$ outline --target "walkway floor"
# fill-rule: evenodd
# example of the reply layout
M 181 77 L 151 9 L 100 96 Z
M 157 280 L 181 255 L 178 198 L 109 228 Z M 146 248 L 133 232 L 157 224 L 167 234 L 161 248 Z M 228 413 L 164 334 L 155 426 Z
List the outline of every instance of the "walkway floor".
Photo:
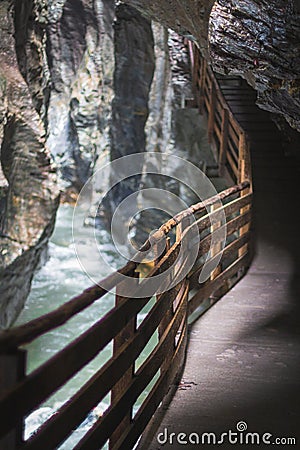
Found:
M 219 445 L 205 445 L 179 444 L 172 433 L 199 434 L 209 432 L 220 434 L 229 430 L 237 431 L 236 424 L 242 421 L 247 424 L 248 432 L 271 433 L 265 438 L 272 443 L 279 437 L 296 437 L 299 443 L 293 448 L 300 448 L 300 369 L 299 365 L 300 351 L 300 241 L 298 235 L 300 229 L 299 208 L 299 173 L 293 159 L 284 155 L 280 136 L 274 124 L 270 121 L 268 113 L 259 110 L 254 104 L 255 96 L 245 84 L 239 88 L 224 87 L 224 93 L 238 119 L 248 132 L 252 143 L 252 151 L 255 203 L 254 231 L 256 238 L 256 254 L 252 265 L 245 278 L 191 327 L 188 354 L 182 380 L 172 401 L 168 407 L 151 443 L 146 443 L 143 447 L 151 450 L 189 448 L 235 448 L 230 443 Z M 263 443 L 259 445 L 248 445 L 246 448 L 265 448 Z M 178 440 L 186 441 L 186 437 L 182 435 Z M 285 448 L 284 441 L 277 448 Z M 239 441 L 236 448 L 244 448 Z M 196 441 L 197 437 L 191 434 L 191 439 Z M 160 433 L 160 444 L 156 439 Z

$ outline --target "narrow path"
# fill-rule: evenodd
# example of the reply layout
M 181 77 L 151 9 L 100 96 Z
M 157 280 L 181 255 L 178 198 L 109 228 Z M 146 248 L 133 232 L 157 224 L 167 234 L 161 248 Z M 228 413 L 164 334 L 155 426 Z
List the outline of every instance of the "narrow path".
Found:
M 252 148 L 254 191 L 254 217 L 255 255 L 251 268 L 245 278 L 191 327 L 188 354 L 182 380 L 151 443 L 146 443 L 144 448 L 151 450 L 189 448 L 235 448 L 229 443 L 221 445 L 205 445 L 179 444 L 171 433 L 196 433 L 201 437 L 201 433 L 210 432 L 220 434 L 229 430 L 236 431 L 236 423 L 243 421 L 247 424 L 249 432 L 273 434 L 268 439 L 273 443 L 277 437 L 297 437 L 298 444 L 290 447 L 300 448 L 299 424 L 300 420 L 300 372 L 299 368 L 300 348 L 300 243 L 299 239 L 300 221 L 298 212 L 300 187 L 297 166 L 292 158 L 285 156 L 280 135 L 268 114 L 255 106 L 255 94 L 244 82 L 238 88 L 232 79 L 232 84 L 221 81 L 223 92 L 232 110 L 250 137 Z M 264 448 L 264 444 L 249 445 L 245 448 Z M 283 440 L 277 448 L 285 448 Z M 161 445 L 157 440 L 158 432 L 160 436 Z M 245 447 L 239 442 L 236 448 Z

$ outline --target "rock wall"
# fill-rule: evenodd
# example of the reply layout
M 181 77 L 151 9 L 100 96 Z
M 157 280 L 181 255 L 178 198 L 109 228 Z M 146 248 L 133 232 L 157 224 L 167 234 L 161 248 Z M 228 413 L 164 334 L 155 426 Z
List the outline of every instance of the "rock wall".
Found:
M 35 9 L 35 3 L 27 1 L 23 9 L 16 9 L 15 15 L 10 1 L 1 1 L 0 6 L 0 93 L 2 101 L 0 107 L 0 117 L 1 167 L 0 182 L 2 183 L 0 203 L 1 212 L 0 233 L 0 327 L 6 327 L 12 323 L 22 308 L 30 289 L 31 279 L 45 249 L 48 239 L 52 232 L 55 220 L 55 215 L 58 204 L 58 190 L 56 186 L 56 179 L 50 155 L 45 144 L 46 134 L 44 123 L 45 107 L 43 92 L 47 87 L 46 69 L 43 65 L 43 41 L 45 34 L 42 9 Z M 14 31 L 16 23 L 23 23 L 22 36 Z
M 208 24 L 211 10 L 215 0 L 187 0 L 183 1 L 179 0 L 126 0 L 123 2 L 131 5 L 136 8 L 149 18 L 156 20 L 167 28 L 171 28 L 179 34 L 197 41 L 200 47 L 205 54 L 207 53 Z
M 115 34 L 115 65 L 114 82 L 114 97 L 112 107 L 112 117 L 110 133 L 111 139 L 111 158 L 112 160 L 125 155 L 145 151 L 145 138 L 144 127 L 149 114 L 148 105 L 149 93 L 154 71 L 154 44 L 151 23 L 146 19 L 142 17 L 140 13 L 133 8 L 120 4 L 116 9 L 116 21 L 114 26 Z
M 114 98 L 112 104 L 112 115 L 110 131 L 110 156 L 112 160 L 131 154 L 144 152 L 146 148 L 145 127 L 149 112 L 148 105 L 149 93 L 154 71 L 154 44 L 151 23 L 133 8 L 120 3 L 116 8 L 116 19 L 114 27 L 115 68 L 114 77 Z M 140 181 L 140 175 L 125 180 L 115 186 L 103 202 L 103 209 L 106 213 L 114 210 L 116 205 L 131 193 L 138 189 Z M 110 173 L 112 181 L 122 179 L 122 174 Z
M 111 112 L 113 69 L 113 38 L 114 0 L 8 0 L 0 3 L 1 43 L 0 93 L 2 101 L 0 108 L 0 133 L 1 155 L 0 182 L 0 209 L 1 213 L 0 234 L 0 327 L 6 327 L 13 322 L 21 310 L 28 295 L 33 275 L 45 253 L 48 240 L 53 230 L 58 201 L 57 177 L 53 166 L 57 169 L 60 188 L 64 190 L 70 188 L 79 191 L 92 172 L 98 156 L 109 148 L 109 123 Z
M 300 83 L 299 79 L 300 65 L 300 49 L 299 45 L 300 35 L 300 0 L 246 0 L 242 1 L 234 0 L 195 0 L 187 0 L 183 2 L 178 0 L 124 0 L 129 4 L 136 7 L 147 16 L 155 19 L 182 34 L 196 41 L 205 56 L 209 55 L 213 68 L 220 72 L 240 74 L 258 91 L 258 104 L 265 109 L 283 115 L 292 126 L 300 131 L 300 118 L 299 114 L 300 94 Z
M 149 115 L 145 126 L 146 140 L 146 150 L 153 152 L 162 152 L 166 149 L 170 139 L 171 133 L 171 117 L 172 97 L 171 76 L 170 59 L 168 42 L 169 34 L 167 29 L 154 21 L 152 24 L 154 43 L 155 67 L 148 101 Z
M 229 1 L 217 0 L 214 5 L 210 20 L 209 41 L 211 59 L 214 67 L 218 72 L 240 74 L 258 91 L 258 105 L 272 112 L 283 115 L 292 127 L 297 128 L 300 132 L 300 53 L 300 15 L 293 0 L 265 0 L 259 1 L 249 0 L 241 2 L 233 0 Z
M 108 148 L 109 121 L 111 113 L 111 102 L 113 94 L 112 80 L 114 67 L 113 52 L 113 32 L 112 25 L 114 14 L 114 0 L 49 0 L 49 23 L 47 27 L 48 41 L 48 54 L 51 78 L 51 90 L 48 114 L 49 130 L 48 144 L 58 166 L 60 178 L 65 181 L 64 188 L 72 185 L 78 192 L 92 173 L 97 157 Z

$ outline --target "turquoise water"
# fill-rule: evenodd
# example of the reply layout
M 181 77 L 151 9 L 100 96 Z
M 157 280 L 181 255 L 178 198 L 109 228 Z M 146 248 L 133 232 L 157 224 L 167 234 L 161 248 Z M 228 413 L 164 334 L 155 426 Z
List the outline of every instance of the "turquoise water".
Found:
M 55 229 L 49 245 L 49 258 L 47 262 L 36 274 L 33 281 L 30 295 L 16 325 L 20 325 L 55 309 L 94 283 L 92 279 L 86 274 L 77 258 L 72 235 L 72 224 L 74 208 L 65 204 L 60 206 L 58 211 Z M 76 338 L 109 311 L 114 305 L 114 293 L 109 293 L 62 326 L 42 336 L 26 347 L 27 352 L 27 373 L 31 372 Z M 102 352 L 74 377 L 27 418 L 25 422 L 25 440 L 33 433 L 89 379 L 112 355 L 112 345 L 108 345 Z M 125 261 L 118 255 L 108 233 L 91 227 L 82 226 L 76 233 L 82 247 L 86 249 L 81 255 L 81 262 L 88 270 L 94 280 L 100 280 L 108 275 L 106 265 L 100 264 L 95 254 L 95 233 L 98 248 L 114 268 L 121 267 Z M 89 415 L 86 419 L 58 449 L 62 450 L 71 450 L 109 405 L 111 397 L 107 396 Z M 140 366 L 158 342 L 158 338 L 155 333 L 144 350 L 136 361 L 136 369 Z M 152 299 L 138 316 L 137 326 L 140 324 L 154 304 L 156 299 Z M 147 393 L 156 380 L 154 379 L 137 401 L 134 408 L 134 413 L 146 397 Z M 82 212 L 82 224 L 84 220 L 84 212 Z M 82 260 L 86 254 L 87 262 Z
M 34 278 L 31 292 L 24 309 L 18 320 L 17 324 L 21 324 L 40 316 L 58 307 L 94 283 L 83 270 L 76 256 L 72 236 L 72 229 L 73 207 L 66 205 L 61 205 L 58 212 L 55 230 L 49 245 L 49 258 L 47 262 L 37 273 Z M 51 357 L 70 342 L 87 329 L 114 306 L 114 294 L 107 294 L 104 298 L 97 301 L 83 312 L 77 315 L 63 326 L 41 337 L 26 347 L 28 352 L 27 359 L 27 373 L 29 373 Z M 112 354 L 112 349 L 109 345 L 88 365 L 61 389 L 57 392 L 26 419 L 25 438 L 27 438 L 92 376 Z M 109 398 L 106 398 L 92 413 L 85 422 L 60 449 L 70 450 L 98 416 L 105 410 L 109 403 Z M 109 235 L 105 232 L 97 231 L 97 241 L 108 260 L 114 261 L 115 265 L 120 267 L 123 263 L 114 251 Z M 95 244 L 94 229 L 90 227 L 81 227 L 80 232 L 81 243 L 87 247 L 87 258 L 91 254 L 88 249 Z M 99 280 L 106 276 L 105 266 L 98 264 L 96 260 L 92 272 L 89 264 L 89 271 L 95 279 Z

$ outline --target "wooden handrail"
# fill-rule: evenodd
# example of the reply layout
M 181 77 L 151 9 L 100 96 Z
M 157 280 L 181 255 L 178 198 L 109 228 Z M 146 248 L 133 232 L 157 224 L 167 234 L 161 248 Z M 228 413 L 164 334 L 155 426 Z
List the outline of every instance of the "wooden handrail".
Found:
M 0 409 L 6 412 L 0 423 L 0 449 L 11 450 L 52 450 L 61 444 L 107 394 L 111 393 L 110 406 L 74 448 L 93 450 L 99 449 L 108 438 L 110 449 L 131 450 L 168 390 L 180 374 L 187 347 L 188 320 L 209 299 L 210 305 L 231 288 L 244 274 L 250 263 L 250 233 L 252 194 L 249 149 L 247 137 L 229 110 L 212 71 L 193 48 L 194 74 L 194 85 L 197 92 L 196 98 L 199 105 L 208 114 L 211 139 L 217 153 L 220 168 L 229 167 L 235 181 L 233 186 L 210 198 L 193 205 L 176 215 L 161 226 L 141 248 L 142 253 L 158 245 L 163 238 L 167 243 L 164 252 L 155 260 L 154 265 L 145 278 L 139 279 L 138 265 L 142 258 L 139 253 L 123 267 L 55 310 L 24 325 L 0 333 L 0 354 L 2 377 L 11 381 L 0 393 Z M 60 326 L 102 297 L 116 286 L 116 304 L 109 312 L 59 352 L 28 375 L 25 374 L 25 353 L 20 351 L 20 347 Z M 22 441 L 20 424 L 29 413 L 33 411 L 84 367 L 103 349 L 113 344 L 113 354 L 103 366 L 33 435 L 26 442 Z M 193 265 L 185 274 L 184 270 L 187 259 L 185 255 L 178 261 L 181 249 L 189 239 L 197 239 L 198 247 Z M 145 289 L 155 276 L 169 270 L 163 293 L 157 288 L 145 297 Z M 204 283 L 199 283 L 199 277 L 205 264 L 216 262 L 217 268 Z M 137 361 L 152 337 L 156 337 L 157 344 L 146 356 L 141 366 L 137 367 Z M 127 298 L 118 293 L 123 291 L 124 276 L 133 281 Z M 133 408 L 137 399 L 143 393 L 151 381 L 152 383 L 136 413 Z M 137 326 L 140 311 L 149 304 L 149 310 Z M 219 221 L 221 211 L 227 223 Z M 187 219 L 193 217 L 192 225 Z M 224 232 L 227 238 L 223 243 Z
M 123 267 L 102 280 L 99 285 L 95 285 L 85 290 L 79 295 L 75 297 L 56 309 L 25 324 L 11 329 L 5 330 L 0 333 L 0 352 L 5 353 L 21 345 L 28 344 L 38 337 L 64 324 L 77 314 L 105 295 L 108 291 L 116 286 L 123 279 L 118 275 L 128 275 L 131 271 L 137 267 L 138 263 L 130 261 Z M 209 206 L 220 202 L 242 190 L 250 187 L 250 181 L 246 181 L 225 190 L 213 197 L 193 205 L 179 213 L 165 223 L 152 235 L 151 240 L 152 244 L 157 243 L 173 229 L 186 218 L 206 210 Z M 149 248 L 150 243 L 148 239 L 141 248 L 142 251 Z M 133 259 L 136 261 L 137 257 Z
M 200 51 L 192 42 L 188 41 L 187 44 L 189 51 L 191 61 L 194 61 L 193 80 L 194 96 L 200 112 L 207 115 L 208 125 L 208 138 L 214 151 L 217 162 L 219 166 L 219 173 L 222 177 L 226 172 L 235 184 L 245 180 L 251 180 L 250 146 L 247 136 L 245 132 L 234 116 L 223 94 L 218 81 L 209 65 L 201 55 Z

